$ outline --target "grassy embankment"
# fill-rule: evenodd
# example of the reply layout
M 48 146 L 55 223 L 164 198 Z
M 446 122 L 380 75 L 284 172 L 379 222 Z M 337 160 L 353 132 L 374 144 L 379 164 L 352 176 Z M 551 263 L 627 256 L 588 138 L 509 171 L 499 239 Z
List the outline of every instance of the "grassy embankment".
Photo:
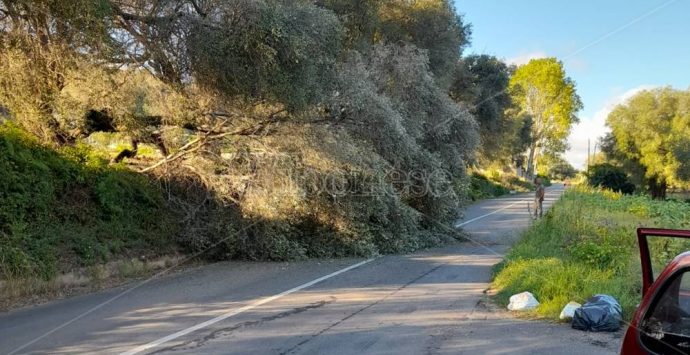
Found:
M 481 173 L 479 172 L 473 172 L 470 176 L 470 187 L 469 196 L 473 202 L 474 201 L 488 198 L 497 197 L 508 194 L 512 191 L 519 192 L 526 192 L 533 189 L 533 185 L 529 182 L 512 175 L 500 174 L 496 172 Z
M 123 167 L 109 166 L 107 160 L 95 155 L 85 146 L 70 147 L 57 151 L 43 146 L 24 132 L 6 125 L 0 125 L 0 222 L 0 275 L 7 279 L 32 277 L 47 280 L 59 272 L 75 267 L 95 265 L 111 259 L 113 255 L 133 257 L 171 252 L 176 244 L 169 239 L 175 232 L 174 214 L 167 209 L 159 189 L 152 185 L 152 181 Z
M 590 296 L 600 293 L 609 294 L 617 298 L 623 307 L 625 318 L 629 318 L 640 299 L 641 275 L 635 229 L 640 226 L 688 229 L 690 225 L 690 204 L 674 201 L 656 201 L 644 196 L 631 196 L 579 187 L 567 191 L 544 218 L 527 230 L 502 263 L 497 266 L 493 286 L 497 291 L 498 303 L 505 305 L 512 294 L 525 291 L 533 292 L 541 304 L 537 309 L 528 315 L 556 319 L 562 308 L 569 301 L 583 302 Z M 690 249 L 687 242 L 660 238 L 652 242 L 652 258 L 656 263 L 655 270 L 681 252 Z

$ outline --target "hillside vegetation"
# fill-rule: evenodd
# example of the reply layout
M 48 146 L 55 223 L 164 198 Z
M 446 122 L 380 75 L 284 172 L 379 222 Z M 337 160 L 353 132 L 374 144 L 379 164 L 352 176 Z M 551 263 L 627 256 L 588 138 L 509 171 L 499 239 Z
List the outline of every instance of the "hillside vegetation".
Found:
M 63 266 L 88 265 L 106 260 L 113 254 L 123 254 L 133 256 L 170 251 L 172 246 L 169 239 L 177 233 L 172 213 L 167 208 L 161 192 L 148 178 L 119 167 L 108 167 L 107 161 L 89 156 L 89 150 L 72 147 L 59 153 L 44 147 L 20 130 L 7 126 L 0 126 L 0 192 L 0 219 L 3 223 L 2 238 L 0 245 L 0 273 L 6 277 L 33 275 L 49 278 Z
M 534 189 L 534 185 L 532 183 L 513 175 L 501 174 L 497 172 L 491 172 L 487 174 L 483 174 L 479 172 L 472 172 L 470 176 L 470 187 L 469 194 L 471 199 L 475 201 L 487 198 L 497 197 L 511 193 L 524 192 L 530 191 Z

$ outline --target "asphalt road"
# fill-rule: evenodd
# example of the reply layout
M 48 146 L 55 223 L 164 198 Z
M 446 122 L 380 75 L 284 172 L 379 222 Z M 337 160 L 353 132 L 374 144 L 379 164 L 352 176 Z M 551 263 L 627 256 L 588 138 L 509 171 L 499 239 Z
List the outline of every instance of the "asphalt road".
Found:
M 484 292 L 489 286 L 491 268 L 531 221 L 526 210 L 532 195 L 513 195 L 509 197 L 483 201 L 469 207 L 459 226 L 469 233 L 471 241 L 403 256 L 387 256 L 369 260 L 346 259 L 281 263 L 219 263 L 97 293 L 49 303 L 0 315 L 0 353 L 73 354 L 77 353 L 252 354 L 373 354 L 539 353 L 548 354 L 615 353 L 620 340 L 607 335 L 590 334 L 572 330 L 567 326 L 518 319 L 487 304 Z M 563 190 L 561 185 L 547 189 L 546 207 L 550 206 Z

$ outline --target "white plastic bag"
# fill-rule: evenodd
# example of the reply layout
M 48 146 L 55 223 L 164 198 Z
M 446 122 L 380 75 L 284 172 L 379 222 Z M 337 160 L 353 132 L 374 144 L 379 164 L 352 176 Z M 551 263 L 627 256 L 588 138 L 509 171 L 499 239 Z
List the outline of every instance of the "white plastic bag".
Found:
M 524 292 L 510 296 L 510 301 L 508 306 L 508 310 L 515 311 L 519 311 L 530 310 L 536 308 L 539 304 L 539 303 L 532 293 L 528 292 Z
M 569 318 L 573 318 L 576 309 L 577 309 L 583 306 L 579 303 L 572 301 L 565 305 L 565 306 L 561 312 L 559 317 L 561 320 Z

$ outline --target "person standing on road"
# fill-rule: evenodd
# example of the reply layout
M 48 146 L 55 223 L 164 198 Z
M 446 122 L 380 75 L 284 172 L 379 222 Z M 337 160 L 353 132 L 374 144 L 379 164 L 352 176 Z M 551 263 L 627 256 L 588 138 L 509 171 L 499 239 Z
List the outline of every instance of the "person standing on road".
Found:
M 534 218 L 542 217 L 543 213 L 543 203 L 545 192 L 544 186 L 542 184 L 541 178 L 536 177 L 534 181 L 535 187 L 535 201 Z

